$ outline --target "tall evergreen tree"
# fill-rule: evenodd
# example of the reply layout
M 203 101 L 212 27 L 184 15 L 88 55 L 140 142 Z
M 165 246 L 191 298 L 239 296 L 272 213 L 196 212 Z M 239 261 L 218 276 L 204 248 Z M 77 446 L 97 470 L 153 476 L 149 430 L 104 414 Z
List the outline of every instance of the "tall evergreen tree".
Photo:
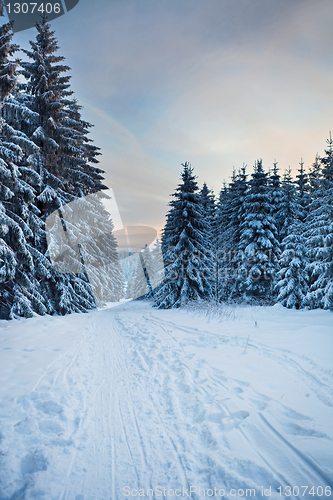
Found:
M 279 263 L 280 267 L 279 274 L 281 278 L 276 285 L 278 292 L 277 300 L 286 307 L 299 309 L 303 306 L 303 302 L 308 290 L 306 267 L 308 263 L 304 234 L 305 221 L 308 200 L 307 195 L 307 178 L 304 170 L 303 163 L 301 160 L 299 172 L 296 183 L 293 185 L 289 170 L 286 174 L 284 180 L 284 194 L 282 208 L 285 215 L 285 222 L 280 230 L 285 234 L 281 244 L 282 255 Z M 297 184 L 298 190 L 295 189 Z
M 243 204 L 248 187 L 247 180 L 246 167 L 245 165 L 236 173 L 233 174 L 231 185 L 230 183 L 229 187 L 230 193 L 229 204 L 226 215 L 227 215 L 228 221 L 226 230 L 228 239 L 233 253 L 237 253 L 238 248 L 241 236 L 241 227 L 243 212 Z
M 43 257 L 32 245 L 34 237 L 38 234 L 39 230 L 38 218 L 34 210 L 33 201 L 36 192 L 34 188 L 39 185 L 39 176 L 32 168 L 29 159 L 39 148 L 23 133 L 13 127 L 9 123 L 9 118 L 15 116 L 17 120 L 27 119 L 30 115 L 29 110 L 17 104 L 11 95 L 15 92 L 16 80 L 16 70 L 18 62 L 9 59 L 15 52 L 17 47 L 11 44 L 12 34 L 12 22 L 0 26 L 0 93 L 1 97 L 0 156 L 0 260 L 0 317 L 7 319 L 23 316 L 28 317 L 32 316 L 34 312 L 41 314 L 47 312 L 46 302 L 40 290 L 39 280 L 49 275 L 50 264 Z
M 271 301 L 272 297 L 278 268 L 279 244 L 277 238 L 277 231 L 271 213 L 272 209 L 270 196 L 268 188 L 268 174 L 264 172 L 261 159 L 256 163 L 252 178 L 249 183 L 249 190 L 245 197 L 243 206 L 244 212 L 244 218 L 241 227 L 242 231 L 240 240 L 239 249 L 242 253 L 237 277 L 239 289 L 242 293 L 245 300 Z
M 203 234 L 205 242 L 205 250 L 210 273 L 212 277 L 212 287 L 214 296 L 215 296 L 216 292 L 215 286 L 213 284 L 215 280 L 213 277 L 216 275 L 217 267 L 216 257 L 217 251 L 217 237 L 216 214 L 215 198 L 213 193 L 207 186 L 205 182 L 200 192 L 200 198 L 203 216 Z
M 277 284 L 278 296 L 277 300 L 287 307 L 298 309 L 302 307 L 305 297 L 308 292 L 307 274 L 306 270 L 308 262 L 304 235 L 305 227 L 305 221 L 307 214 L 310 200 L 308 180 L 304 168 L 304 164 L 301 159 L 299 173 L 296 177 L 296 181 L 293 185 L 289 171 L 285 177 L 284 196 L 282 206 L 285 216 L 285 222 L 282 228 L 286 234 L 281 244 L 282 253 L 280 261 L 280 273 L 281 278 Z
M 152 286 L 150 280 L 149 274 L 150 266 L 150 251 L 147 244 L 143 252 L 137 253 L 132 256 L 135 261 L 132 272 L 130 282 L 129 280 L 127 291 L 127 298 L 135 299 L 144 297 L 147 298 L 152 296 Z
M 107 187 L 103 185 L 102 171 L 90 163 L 97 163 L 98 148 L 91 145 L 87 135 L 90 125 L 81 119 L 80 110 L 69 84 L 68 66 L 62 64 L 64 57 L 58 55 L 58 45 L 50 26 L 44 17 L 41 23 L 37 23 L 37 34 L 36 41 L 30 42 L 31 50 L 24 50 L 31 62 L 22 62 L 23 74 L 27 82 L 20 86 L 24 92 L 19 98 L 37 115 L 37 121 L 24 123 L 25 131 L 39 148 L 39 152 L 33 156 L 32 161 L 41 180 L 36 199 L 36 207 L 44 224 L 53 212 L 61 214 L 62 207 L 86 195 L 91 195 L 89 201 L 76 203 L 92 213 L 84 216 L 85 224 L 80 223 L 82 237 L 78 232 L 78 228 L 67 220 L 66 230 L 70 239 L 85 240 L 85 255 L 79 254 L 77 249 L 67 248 L 67 262 L 71 256 L 72 260 L 67 273 L 62 273 L 52 268 L 51 278 L 42 283 L 45 295 L 49 297 L 50 311 L 62 314 L 86 310 L 95 306 L 95 299 L 99 302 L 102 295 L 105 300 L 112 300 L 115 292 L 115 283 L 121 283 L 120 269 L 117 261 L 116 242 L 114 238 L 104 236 L 112 233 L 113 225 L 105 214 L 101 191 Z M 48 234 L 57 237 L 56 232 L 65 229 L 55 220 Z M 46 237 L 36 242 L 38 250 L 47 255 Z M 95 219 L 99 229 L 98 242 L 93 241 L 96 237 Z M 111 259 L 113 266 L 106 266 L 105 255 Z M 87 273 L 88 272 L 94 294 L 87 280 Z M 81 265 L 82 258 L 85 262 L 85 269 Z M 88 244 L 89 233 L 91 237 Z
M 325 156 L 320 159 L 322 178 L 317 174 L 320 171 L 316 164 L 316 185 L 312 180 L 314 187 L 312 195 L 313 199 L 310 206 L 310 211 L 307 220 L 307 230 L 305 235 L 307 239 L 307 245 L 310 262 L 307 267 L 310 278 L 310 290 L 304 300 L 304 304 L 311 308 L 323 308 L 333 310 L 333 142 L 331 134 L 327 142 L 328 146 L 325 152 Z
M 301 221 L 296 219 L 294 223 L 290 226 L 289 233 L 283 240 L 281 245 L 283 251 L 279 262 L 280 268 L 279 274 L 281 278 L 277 283 L 278 296 L 277 301 L 287 308 L 300 309 L 303 305 L 304 299 L 308 291 L 308 286 L 306 276 L 306 264 L 307 266 L 306 251 L 303 233 L 303 225 Z
M 3 102 L 8 95 L 14 90 L 17 80 L 16 73 L 18 62 L 10 59 L 11 56 L 17 51 L 19 47 L 12 43 L 13 31 L 12 33 L 13 22 L 3 24 L 0 28 L 0 102 Z M 0 6 L 0 12 L 1 10 L 1 4 Z
M 238 264 L 242 256 L 242 251 L 240 247 L 242 232 L 242 224 L 244 220 L 244 203 L 248 189 L 246 167 L 244 164 L 241 170 L 239 170 L 231 186 L 230 199 L 230 204 L 228 218 L 229 219 L 226 230 L 226 236 L 230 243 L 231 251 L 229 254 L 229 260 L 230 268 L 226 276 L 230 282 L 229 286 L 228 295 L 231 299 L 239 298 L 239 290 L 237 278 L 237 272 Z
M 269 189 L 271 197 L 272 212 L 271 212 L 277 231 L 279 242 L 280 240 L 280 236 L 284 221 L 284 218 L 282 210 L 283 192 L 280 178 L 279 171 L 276 160 L 273 164 L 273 168 L 269 176 Z
M 311 167 L 309 172 L 310 192 L 310 200 L 314 200 L 317 196 L 317 192 L 320 188 L 321 184 L 322 174 L 321 169 L 322 167 L 318 153 L 317 152 L 315 159 L 315 160 Z
M 160 283 L 162 283 L 165 277 L 164 264 L 162 251 L 161 244 L 159 238 L 157 238 L 153 248 L 150 254 L 150 264 L 148 267 L 148 271 L 149 277 L 153 291 L 153 296 L 155 293 L 155 291 L 158 287 Z
M 231 298 L 235 298 L 238 294 L 236 271 L 239 258 L 239 246 L 241 235 L 241 227 L 243 215 L 243 205 L 248 187 L 246 169 L 244 164 L 237 174 L 233 172 L 231 183 L 221 191 L 217 210 L 219 258 L 219 292 L 218 301 L 225 301 Z
M 203 211 L 203 219 L 207 236 L 208 237 L 212 238 L 214 233 L 214 225 L 216 209 L 215 204 L 215 198 L 213 192 L 208 188 L 206 183 L 204 183 L 202 188 L 200 192 L 200 199 Z
M 280 209 L 279 214 L 281 218 L 282 224 L 279 234 L 279 240 L 281 241 L 288 235 L 290 226 L 294 222 L 296 207 L 296 188 L 292 178 L 290 166 L 286 170 L 283 176 L 282 185 L 282 196 Z
M 229 291 L 230 285 L 229 281 L 230 273 L 230 269 L 232 258 L 232 252 L 228 240 L 227 232 L 229 207 L 231 198 L 230 189 L 225 182 L 220 192 L 216 207 L 216 239 L 217 243 L 216 258 L 215 287 L 215 296 L 216 302 L 226 301 L 229 296 Z
M 206 243 L 204 235 L 205 229 L 202 207 L 195 175 L 193 173 L 193 169 L 187 161 L 183 166 L 183 170 L 181 175 L 182 181 L 173 195 L 174 199 L 169 203 L 170 207 L 162 238 L 162 248 L 166 267 L 165 269 L 166 275 L 164 281 L 155 294 L 155 304 L 160 308 L 168 308 L 179 307 L 191 300 L 213 299 L 212 286 L 212 277 L 206 253 Z
M 310 187 L 308 179 L 308 175 L 304 168 L 304 163 L 302 158 L 300 164 L 299 162 L 300 167 L 296 176 L 297 193 L 296 193 L 297 203 L 300 209 L 298 217 L 303 223 L 307 216 L 310 203 L 311 199 L 310 192 Z

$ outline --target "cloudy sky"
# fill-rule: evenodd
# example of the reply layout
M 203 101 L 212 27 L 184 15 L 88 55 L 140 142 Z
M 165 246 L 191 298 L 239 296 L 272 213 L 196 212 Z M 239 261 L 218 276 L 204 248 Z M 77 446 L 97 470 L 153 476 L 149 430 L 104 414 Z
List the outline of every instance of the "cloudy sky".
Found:
M 150 225 L 158 229 L 163 226 L 169 197 L 179 182 L 181 163 L 191 161 L 201 186 L 204 181 L 218 194 L 224 180 L 229 181 L 233 166 L 237 169 L 246 163 L 251 174 L 255 159 L 261 158 L 267 170 L 276 158 L 282 172 L 290 165 L 295 175 L 301 156 L 307 168 L 313 161 L 316 153 L 322 154 L 329 131 L 333 129 L 333 0 L 191 0 L 81 0 L 76 8 L 52 23 L 66 62 L 72 69 L 72 87 L 80 103 L 84 106 L 83 117 L 95 125 L 91 135 L 97 145 L 102 148 L 101 166 L 106 172 L 106 183 L 113 189 L 124 223 Z M 24 47 L 35 35 L 35 29 L 15 34 L 15 41 Z

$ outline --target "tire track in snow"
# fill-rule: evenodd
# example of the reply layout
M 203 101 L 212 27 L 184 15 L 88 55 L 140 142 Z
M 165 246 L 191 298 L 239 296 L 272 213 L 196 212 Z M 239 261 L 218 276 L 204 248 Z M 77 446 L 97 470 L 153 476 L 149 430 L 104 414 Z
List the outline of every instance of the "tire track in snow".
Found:
M 314 361 L 310 359 L 287 350 L 278 348 L 274 349 L 270 348 L 266 345 L 259 342 L 250 341 L 247 346 L 259 350 L 265 356 L 270 358 L 282 365 L 286 367 L 290 370 L 290 368 L 306 378 L 307 383 L 319 399 L 327 406 L 333 407 L 333 375 L 331 370 L 325 370 L 318 366 Z M 221 334 L 217 335 L 207 331 L 177 325 L 173 322 L 161 320 L 155 317 L 151 313 L 149 317 L 145 317 L 146 321 L 151 321 L 162 326 L 167 325 L 177 330 L 177 329 L 193 336 L 205 336 L 205 340 L 207 347 L 211 347 L 223 343 L 232 346 L 240 346 L 239 339 L 243 343 L 247 338 L 232 337 Z M 301 364 L 303 361 L 310 369 L 306 370 Z M 325 380 L 325 382 L 318 377 L 320 373 Z M 209 343 L 206 339 L 211 339 Z
M 214 460 L 211 455 L 209 447 L 204 451 L 201 446 L 198 450 L 197 440 L 195 438 L 196 434 L 206 434 L 205 429 L 207 422 L 198 425 L 194 421 L 196 417 L 192 415 L 191 425 L 193 432 L 192 440 L 193 448 L 190 452 L 189 447 L 183 446 L 182 455 L 186 457 L 187 461 L 190 465 L 188 471 L 192 480 L 198 480 L 198 471 L 204 467 L 204 463 L 209 463 L 213 464 Z M 165 397 L 170 398 L 172 402 L 171 418 L 166 420 L 165 415 L 169 412 L 164 409 L 164 420 L 167 425 L 169 435 L 175 434 L 176 440 L 180 443 L 186 443 L 188 436 L 179 434 L 179 425 L 186 416 L 182 413 L 178 403 L 180 397 L 172 395 L 176 392 L 172 387 L 168 387 Z M 191 375 L 191 369 L 183 361 L 176 357 L 171 355 L 169 360 L 171 365 L 164 369 L 164 379 L 168 386 L 168 379 L 174 370 L 173 380 L 177 382 L 177 374 L 185 368 L 189 378 Z M 135 322 L 127 320 L 124 329 L 131 333 L 137 345 L 140 334 L 135 327 Z M 195 387 L 195 383 L 192 388 L 193 393 L 202 397 L 202 401 L 198 402 L 204 406 L 203 400 L 205 396 L 201 387 Z M 152 358 L 154 357 L 154 344 L 147 347 L 147 343 L 141 343 L 142 350 L 149 350 Z M 185 353 L 183 349 L 179 349 L 179 353 L 185 357 Z M 159 369 L 163 371 L 163 365 L 159 365 Z M 152 378 L 154 378 L 154 369 L 152 369 Z M 229 476 L 233 476 L 232 471 L 229 471 Z M 163 410 L 163 402 L 159 405 Z M 156 325 L 153 334 L 156 333 Z M 202 473 L 199 473 L 199 477 L 202 477 Z M 151 329 L 151 324 L 149 320 L 148 321 Z M 179 366 L 172 366 L 176 363 Z M 199 461 L 196 455 L 200 457 Z M 140 328 L 142 331 L 142 324 Z
M 302 465 L 306 464 L 307 470 L 319 480 L 319 485 L 322 482 L 327 485 L 331 485 L 332 483 L 331 479 L 317 466 L 313 460 L 309 459 L 294 446 L 289 443 L 279 432 L 275 430 L 277 435 L 281 436 L 280 447 L 287 448 L 285 454 L 287 456 L 291 446 L 299 461 L 301 459 Z M 283 484 L 289 484 L 293 481 L 287 481 L 283 474 L 282 476 L 261 454 L 259 450 L 256 447 L 255 450 L 269 468 L 273 474 L 277 476 Z M 160 326 L 165 333 L 168 333 L 164 323 L 171 326 L 175 325 L 170 322 L 160 322 L 162 321 L 145 317 L 146 321 Z M 295 361 L 290 360 L 298 365 L 301 371 L 305 372 L 307 376 L 311 377 L 316 381 L 318 385 L 326 386 L 326 384 L 321 384 L 321 381 L 317 380 L 312 374 L 307 372 Z M 193 330 L 189 328 L 179 327 L 177 325 L 173 328 L 185 331 L 191 334 Z M 239 432 L 250 442 L 245 429 L 239 428 Z M 181 344 L 175 339 L 175 336 L 170 334 L 170 336 L 181 348 L 185 356 L 185 354 Z M 281 357 L 286 358 L 287 356 L 283 353 L 275 356 L 281 363 Z M 202 336 L 202 332 L 198 332 L 194 329 L 194 334 Z M 254 408 L 252 402 L 247 401 L 253 409 Z M 217 377 L 211 377 L 215 382 L 217 381 Z M 227 406 L 224 404 L 224 409 L 228 412 Z M 327 405 L 327 400 L 321 397 L 320 399 L 323 399 Z M 264 418 L 261 412 L 259 412 L 260 416 Z M 222 384 L 225 389 L 227 387 L 223 384 Z M 267 350 L 266 345 L 264 350 Z M 320 393 L 319 397 L 323 395 Z
M 184 486 L 187 482 L 185 471 L 180 457 L 175 444 L 165 428 L 164 424 L 153 400 L 150 393 L 146 394 L 143 386 L 140 382 L 140 380 L 136 380 L 140 385 L 142 391 L 145 396 L 146 404 L 149 400 L 151 403 L 149 406 L 150 410 L 154 413 L 162 427 L 162 431 L 164 435 L 164 439 L 170 442 L 171 448 L 174 452 L 179 465 L 180 470 L 183 474 Z M 126 364 L 126 374 L 127 386 L 129 389 L 130 400 L 132 401 L 131 408 L 134 414 L 134 419 L 136 423 L 136 427 L 144 455 L 144 459 L 146 467 L 148 467 L 147 454 L 144 450 L 143 440 L 141 434 L 139 430 L 139 426 L 137 418 L 135 414 L 134 402 L 132 393 L 130 380 L 129 375 L 128 367 Z M 116 328 L 118 329 L 120 342 L 122 343 L 122 349 L 125 354 L 124 344 L 121 334 L 125 332 L 129 333 L 128 329 L 124 325 L 118 316 L 116 316 L 116 320 L 117 324 Z M 149 488 L 154 488 L 150 479 L 150 483 Z M 149 429 L 145 428 L 146 436 Z M 132 381 L 133 379 L 133 372 L 132 375 Z
M 331 478 L 327 476 L 317 464 L 310 457 L 305 455 L 288 441 L 267 419 L 260 411 L 259 415 L 262 421 L 273 435 L 289 449 L 298 460 L 302 462 L 309 472 L 315 475 L 319 480 L 319 485 L 324 486 L 329 486 L 333 488 L 333 482 Z
M 126 385 L 128 400 L 127 398 L 127 403 L 135 430 L 139 447 L 141 458 L 141 465 L 148 471 L 147 453 L 145 447 L 144 441 L 141 434 L 136 413 L 135 408 L 131 386 L 128 371 L 127 364 L 120 363 L 119 348 L 120 346 L 122 357 L 123 359 L 125 356 L 123 346 L 119 334 L 119 330 L 117 327 L 117 317 L 116 315 L 113 325 L 113 331 L 118 334 L 118 349 L 115 350 L 115 355 L 116 355 L 120 370 L 119 370 L 126 378 Z

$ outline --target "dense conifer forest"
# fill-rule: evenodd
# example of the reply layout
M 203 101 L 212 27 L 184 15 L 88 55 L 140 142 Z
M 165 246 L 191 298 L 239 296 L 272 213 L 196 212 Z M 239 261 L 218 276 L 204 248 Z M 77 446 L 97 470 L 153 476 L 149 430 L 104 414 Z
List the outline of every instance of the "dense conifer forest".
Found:
M 323 157 L 317 157 L 307 173 L 301 160 L 296 177 L 292 178 L 290 167 L 281 175 L 276 161 L 269 170 L 265 170 L 261 159 L 256 162 L 251 175 L 247 174 L 245 166 L 233 172 L 231 182 L 222 187 L 217 200 L 205 184 L 199 189 L 193 169 L 189 163 L 182 164 L 181 182 L 173 196 L 163 232 L 162 245 L 166 276 L 164 282 L 154 293 L 156 306 L 162 308 L 178 307 L 192 300 L 213 300 L 217 302 L 229 302 L 255 304 L 273 304 L 277 302 L 288 308 L 320 308 L 333 310 L 333 140 L 330 134 Z

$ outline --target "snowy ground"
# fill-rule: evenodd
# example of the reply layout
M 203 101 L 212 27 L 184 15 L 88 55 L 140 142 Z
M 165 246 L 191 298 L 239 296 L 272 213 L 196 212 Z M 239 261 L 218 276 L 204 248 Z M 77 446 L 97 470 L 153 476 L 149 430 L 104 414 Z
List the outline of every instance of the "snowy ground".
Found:
M 224 488 L 225 496 L 238 499 L 250 495 L 249 489 L 254 489 L 256 497 L 263 497 L 262 488 L 275 499 L 281 496 L 289 496 L 288 486 L 299 488 L 299 498 L 328 498 L 333 481 L 333 342 L 332 313 L 325 311 L 288 311 L 279 306 L 263 308 L 238 308 L 221 317 L 209 320 L 195 311 L 160 311 L 141 301 L 87 314 L 64 317 L 48 317 L 0 323 L 0 499 L 91 500 L 115 500 L 149 494 L 151 498 L 222 498 Z

